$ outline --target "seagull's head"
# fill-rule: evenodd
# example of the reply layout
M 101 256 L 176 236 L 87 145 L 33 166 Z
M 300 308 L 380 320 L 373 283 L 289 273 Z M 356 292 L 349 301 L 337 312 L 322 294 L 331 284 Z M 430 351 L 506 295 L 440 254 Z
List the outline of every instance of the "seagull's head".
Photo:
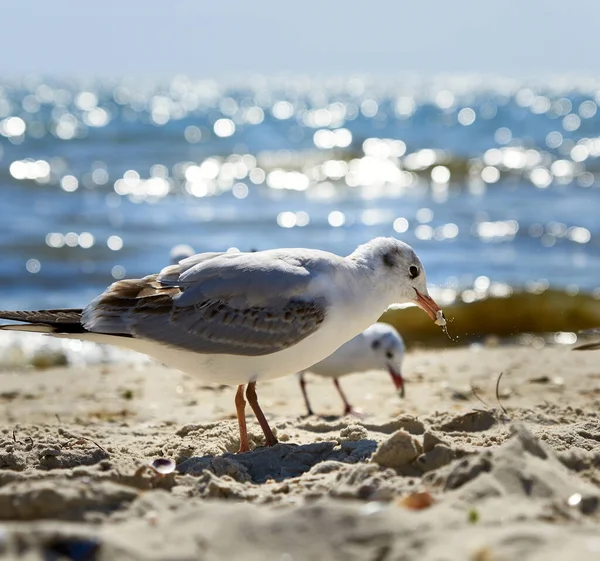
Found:
M 358 248 L 354 254 L 361 259 L 363 263 L 374 271 L 378 286 L 384 287 L 393 299 L 392 303 L 414 303 L 426 312 L 437 325 L 444 326 L 446 322 L 442 311 L 435 301 L 431 298 L 428 292 L 425 272 L 422 264 L 416 253 L 411 246 L 394 238 L 377 238 Z
M 378 369 L 385 370 L 389 373 L 396 389 L 402 398 L 405 396 L 404 378 L 402 374 L 402 364 L 404 356 L 405 348 L 402 338 L 392 326 L 381 323 L 376 323 L 363 333 L 369 343 L 371 355 L 374 363 Z

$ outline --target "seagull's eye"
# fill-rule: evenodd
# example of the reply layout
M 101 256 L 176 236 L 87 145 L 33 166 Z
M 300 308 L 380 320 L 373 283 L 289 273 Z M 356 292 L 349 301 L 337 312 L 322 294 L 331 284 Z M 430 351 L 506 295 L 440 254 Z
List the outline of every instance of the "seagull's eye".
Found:
M 409 274 L 411 279 L 414 279 L 419 276 L 420 272 L 419 268 L 415 265 L 411 265 L 409 268 Z
M 386 356 L 388 359 L 392 359 L 394 355 L 393 354 L 392 352 L 388 351 L 386 352 Z
M 374 350 L 378 349 L 380 345 L 380 341 L 378 340 L 376 340 L 372 342 L 372 349 Z

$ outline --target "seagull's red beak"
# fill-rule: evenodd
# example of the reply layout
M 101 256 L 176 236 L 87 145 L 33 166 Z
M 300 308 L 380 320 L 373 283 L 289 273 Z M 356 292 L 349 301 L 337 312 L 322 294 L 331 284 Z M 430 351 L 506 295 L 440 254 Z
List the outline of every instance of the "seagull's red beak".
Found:
M 420 293 L 417 289 L 415 289 L 416 295 L 414 302 L 429 315 L 432 320 L 437 324 L 441 325 L 445 325 L 445 319 L 443 313 L 441 309 L 437 304 L 429 295 Z
M 398 372 L 390 365 L 388 365 L 388 370 L 395 386 L 400 395 L 401 399 L 405 397 L 405 389 L 403 376 Z

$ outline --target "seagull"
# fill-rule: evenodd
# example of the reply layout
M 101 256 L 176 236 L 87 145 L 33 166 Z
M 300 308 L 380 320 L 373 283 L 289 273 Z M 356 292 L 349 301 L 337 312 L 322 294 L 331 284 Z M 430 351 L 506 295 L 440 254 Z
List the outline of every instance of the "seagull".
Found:
M 394 238 L 375 238 L 345 257 L 315 249 L 275 249 L 255 252 L 207 253 L 196 254 L 147 277 L 116 281 L 84 308 L 34 311 L 0 311 L 0 319 L 26 322 L 0 326 L 4 329 L 47 333 L 54 336 L 115 345 L 143 353 L 160 362 L 211 383 L 238 386 L 235 398 L 241 453 L 250 450 L 244 412 L 247 399 L 264 433 L 266 446 L 274 446 L 277 441 L 258 402 L 256 382 L 297 373 L 322 360 L 376 321 L 390 304 L 411 302 L 421 307 L 436 324 L 443 326 L 446 322 L 442 311 L 428 294 L 425 271 L 415 251 L 408 245 Z
M 333 354 L 306 370 L 323 377 L 332 378 L 335 386 L 345 406 L 344 414 L 360 414 L 350 405 L 339 384 L 339 378 L 348 374 L 373 370 L 384 370 L 388 371 L 400 396 L 404 397 L 404 380 L 401 373 L 401 367 L 404 356 L 405 346 L 402 338 L 393 326 L 379 322 L 374 324 L 336 350 Z M 309 416 L 314 414 L 309 401 L 306 389 L 305 371 L 299 373 L 300 384 Z

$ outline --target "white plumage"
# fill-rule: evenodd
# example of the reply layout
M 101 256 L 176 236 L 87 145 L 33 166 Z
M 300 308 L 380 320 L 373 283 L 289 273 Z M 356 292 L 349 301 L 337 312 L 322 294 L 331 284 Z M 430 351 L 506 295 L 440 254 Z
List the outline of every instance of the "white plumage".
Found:
M 405 349 L 403 339 L 393 326 L 383 323 L 375 323 L 339 348 L 332 354 L 299 374 L 300 383 L 309 416 L 313 414 L 307 394 L 305 373 L 307 372 L 332 379 L 344 403 L 344 414 L 356 413 L 355 409 L 350 405 L 339 384 L 339 378 L 350 374 L 378 370 L 385 371 L 389 373 L 396 388 L 404 398 L 404 380 L 402 374 L 402 365 Z

